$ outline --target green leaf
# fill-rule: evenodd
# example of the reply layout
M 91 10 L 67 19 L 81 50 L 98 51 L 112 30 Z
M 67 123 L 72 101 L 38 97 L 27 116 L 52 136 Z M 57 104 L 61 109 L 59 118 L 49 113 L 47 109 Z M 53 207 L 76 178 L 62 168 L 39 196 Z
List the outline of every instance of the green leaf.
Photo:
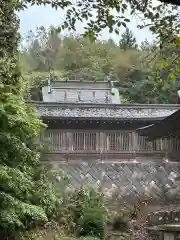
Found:
M 118 36 L 119 34 L 119 30 L 117 29 L 115 29 L 115 32 Z
M 56 32 L 59 33 L 61 32 L 61 28 L 60 25 L 57 29 L 56 27 Z
M 113 18 L 113 15 L 108 15 L 107 17 L 108 25 L 111 26 L 112 26 L 114 21 L 113 20 L 114 16 Z
M 122 7 L 125 9 L 127 9 L 127 4 L 122 4 Z
M 173 80 L 173 79 L 177 78 L 176 77 L 174 73 L 170 73 L 168 77 L 169 77 L 169 79 Z
M 109 33 L 112 33 L 113 32 L 113 28 L 109 28 Z
M 125 27 L 126 29 L 127 26 L 125 22 L 122 22 L 123 27 Z
M 121 22 L 118 22 L 117 25 L 119 28 L 121 26 Z

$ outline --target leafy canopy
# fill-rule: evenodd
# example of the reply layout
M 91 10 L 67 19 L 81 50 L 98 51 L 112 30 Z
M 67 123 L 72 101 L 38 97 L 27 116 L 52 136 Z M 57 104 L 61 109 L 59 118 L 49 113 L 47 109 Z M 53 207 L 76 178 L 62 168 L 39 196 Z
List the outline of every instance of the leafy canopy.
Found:
M 59 28 L 60 31 L 66 28 L 70 30 L 76 30 L 76 25 L 77 21 L 86 22 L 85 30 L 83 35 L 89 37 L 94 40 L 102 30 L 108 27 L 109 31 L 118 34 L 121 26 L 126 27 L 128 22 L 130 22 L 130 18 L 127 17 L 129 14 L 139 18 L 140 17 L 142 21 L 141 27 L 147 25 L 146 20 L 149 20 L 148 25 L 153 32 L 155 32 L 161 35 L 163 34 L 165 27 L 171 31 L 173 29 L 178 31 L 179 24 L 179 18 L 180 14 L 178 10 L 178 1 L 173 0 L 169 1 L 165 0 L 158 1 L 158 4 L 153 4 L 153 0 L 121 0 L 123 1 L 116 0 L 112 1 L 102 0 L 93 1 L 95 0 L 78 1 L 60 0 L 55 0 L 50 1 L 48 0 L 24 0 L 22 3 L 21 8 L 24 8 L 30 5 L 38 5 L 47 4 L 52 6 L 53 8 L 58 9 L 59 8 L 65 10 L 65 18 L 63 23 Z M 167 2 L 172 3 L 168 5 Z
M 180 13 L 179 4 L 178 0 L 159 0 L 156 4 L 151 0 L 123 0 L 121 1 L 117 0 L 111 1 L 103 0 L 96 0 L 98 1 L 90 0 L 83 1 L 53 0 L 52 1 L 46 0 L 38 0 L 32 1 L 28 0 L 24 0 L 22 3 L 21 8 L 24 8 L 30 5 L 43 5 L 50 5 L 57 10 L 58 8 L 63 9 L 65 13 L 65 17 L 62 23 L 59 27 L 57 31 L 62 31 L 65 29 L 72 30 L 76 31 L 76 23 L 79 21 L 85 24 L 83 36 L 88 37 L 92 40 L 96 40 L 98 36 L 103 29 L 108 28 L 110 33 L 113 32 L 119 34 L 121 30 L 121 27 L 127 28 L 131 18 L 134 17 L 141 23 L 137 26 L 140 28 L 148 27 L 157 38 L 159 43 L 163 49 L 163 44 L 166 44 L 167 41 L 173 41 L 178 47 L 180 42 L 179 34 L 180 24 Z M 157 81 L 162 81 L 161 70 L 156 73 L 152 75 L 154 79 L 156 74 Z M 170 68 L 168 60 L 163 64 L 167 66 L 166 67 Z M 161 58 L 160 62 L 164 62 L 163 58 Z M 178 53 L 177 60 L 180 58 Z M 171 73 L 171 76 L 174 76 L 174 73 Z
M 71 35 L 63 38 L 51 26 L 48 30 L 41 26 L 37 31 L 28 33 L 32 38 L 28 37 L 29 40 L 26 48 L 21 52 L 20 61 L 23 72 L 23 76 L 29 84 L 26 89 L 28 93 L 35 100 L 41 99 L 41 95 L 38 86 L 43 84 L 43 80 L 47 78 L 50 70 L 53 75 L 57 76 L 57 79 L 78 79 L 102 81 L 109 75 L 112 80 L 118 81 L 117 86 L 120 92 L 121 101 L 125 102 L 144 103 L 176 103 L 177 99 L 177 90 L 179 87 L 178 60 L 173 62 L 174 58 L 178 51 L 176 44 L 168 44 L 160 50 L 158 42 L 149 43 L 147 40 L 135 47 L 137 43 L 134 44 L 134 48 L 131 44 L 126 44 L 127 48 L 125 52 L 122 48 L 121 41 L 129 43 L 129 35 L 123 33 L 120 37 L 120 42 L 118 46 L 111 38 L 107 41 L 98 41 L 92 42 L 79 36 Z M 164 59 L 162 63 L 162 53 L 164 50 L 164 57 L 168 63 L 163 69 Z M 175 73 L 175 78 L 172 80 L 171 72 Z M 29 87 L 34 87 L 30 94 Z M 168 69 L 169 74 L 165 74 Z M 163 81 L 159 79 L 163 77 Z

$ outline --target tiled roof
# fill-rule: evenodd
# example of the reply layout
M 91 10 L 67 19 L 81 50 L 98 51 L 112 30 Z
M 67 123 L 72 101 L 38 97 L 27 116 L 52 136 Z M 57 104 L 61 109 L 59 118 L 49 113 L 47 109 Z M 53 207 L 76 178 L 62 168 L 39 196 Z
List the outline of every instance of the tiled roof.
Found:
M 120 104 L 120 101 L 119 90 L 117 89 L 113 86 L 113 82 L 101 81 L 96 82 L 92 81 L 78 81 L 73 80 L 71 81 L 48 81 L 48 84 L 43 86 L 42 89 L 43 102 L 49 102 L 70 103 L 78 103 L 85 104 L 83 103 L 104 104 Z
M 88 103 L 101 104 L 105 103 L 109 104 L 113 103 L 113 98 L 114 96 L 112 95 L 110 90 L 99 90 L 97 89 L 93 90 L 85 89 L 81 90 L 75 89 L 70 89 L 52 88 L 52 89 L 51 93 L 48 93 L 47 88 L 48 87 L 43 87 L 42 90 L 43 96 L 43 100 L 44 102 L 48 102 L 71 103 Z M 115 103 L 120 103 L 120 100 L 117 102 Z
M 53 80 L 52 78 L 51 83 L 52 88 L 81 88 L 92 89 L 96 88 L 94 89 L 105 88 L 110 88 L 111 86 L 111 82 L 107 81 L 91 81 L 83 80 L 85 81 L 77 80 L 70 80 L 66 81 L 58 80 Z
M 180 113 L 180 109 L 169 116 L 157 123 L 146 127 L 147 128 L 141 128 L 137 130 L 138 134 L 143 136 L 147 136 L 149 138 L 147 139 L 153 140 L 162 137 L 175 136 L 179 136 L 179 129 Z
M 104 119 L 161 119 L 166 117 L 170 115 L 179 109 L 180 105 L 144 105 L 140 104 L 124 105 L 118 104 L 120 105 L 116 105 L 108 104 L 110 105 L 102 104 L 82 104 L 84 105 L 78 104 L 69 104 L 47 103 L 49 104 L 41 103 L 36 103 L 38 112 L 41 117 L 48 117 L 71 118 L 90 118 L 95 119 L 99 118 Z

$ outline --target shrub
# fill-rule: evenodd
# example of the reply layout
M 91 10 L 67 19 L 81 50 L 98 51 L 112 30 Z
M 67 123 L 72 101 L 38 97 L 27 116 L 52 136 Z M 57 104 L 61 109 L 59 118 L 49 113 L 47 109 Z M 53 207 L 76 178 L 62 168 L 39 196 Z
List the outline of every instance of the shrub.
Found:
M 103 207 L 101 208 L 95 207 L 93 208 L 88 208 L 84 209 L 84 211 L 82 215 L 78 220 L 79 234 L 81 236 L 91 236 L 98 237 L 102 239 L 104 235 L 106 223 L 106 212 L 104 208 Z
M 62 198 L 56 190 L 53 183 L 50 179 L 49 175 L 50 175 L 50 170 L 44 167 L 41 167 L 37 173 L 37 177 L 36 181 L 35 190 L 33 195 L 31 201 L 34 205 L 38 205 L 42 207 L 46 214 L 49 220 L 56 219 L 59 213 L 59 209 L 61 208 L 62 202 Z
M 113 219 L 112 226 L 113 230 L 118 231 L 124 232 L 127 231 L 128 227 L 128 224 L 126 220 L 125 222 L 125 219 L 121 216 L 117 216 Z
M 76 232 L 77 236 L 93 236 L 102 237 L 103 235 L 106 223 L 106 218 L 107 212 L 102 203 L 102 195 L 98 190 L 91 188 L 82 188 L 79 190 L 77 190 L 69 195 L 66 204 L 65 212 L 63 214 L 64 218 L 64 222 L 69 228 L 72 231 Z
M 39 136 L 41 125 L 42 127 L 40 120 L 35 117 L 34 110 L 29 106 L 22 102 L 20 98 L 12 94 L 3 94 L 0 98 L 1 102 L 3 97 L 4 101 L 1 105 L 0 112 L 1 117 L 0 120 L 0 228 L 4 235 L 11 235 L 15 234 L 15 232 L 24 230 L 43 223 L 54 216 L 60 203 L 59 199 L 53 186 L 49 180 L 46 172 L 41 168 L 39 160 L 40 155 L 38 142 L 33 140 Z
M 114 231 L 127 232 L 128 228 L 129 230 L 130 213 L 131 213 L 130 209 L 126 206 L 120 207 L 118 207 L 116 211 L 110 211 L 108 215 L 108 226 Z

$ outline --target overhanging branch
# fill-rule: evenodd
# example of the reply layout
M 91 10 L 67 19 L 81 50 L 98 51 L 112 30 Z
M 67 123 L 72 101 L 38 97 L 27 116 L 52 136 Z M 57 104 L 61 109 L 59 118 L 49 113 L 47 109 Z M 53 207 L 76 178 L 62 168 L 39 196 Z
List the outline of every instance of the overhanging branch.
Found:
M 180 0 L 158 0 L 161 2 L 174 5 L 179 6 L 180 6 Z

